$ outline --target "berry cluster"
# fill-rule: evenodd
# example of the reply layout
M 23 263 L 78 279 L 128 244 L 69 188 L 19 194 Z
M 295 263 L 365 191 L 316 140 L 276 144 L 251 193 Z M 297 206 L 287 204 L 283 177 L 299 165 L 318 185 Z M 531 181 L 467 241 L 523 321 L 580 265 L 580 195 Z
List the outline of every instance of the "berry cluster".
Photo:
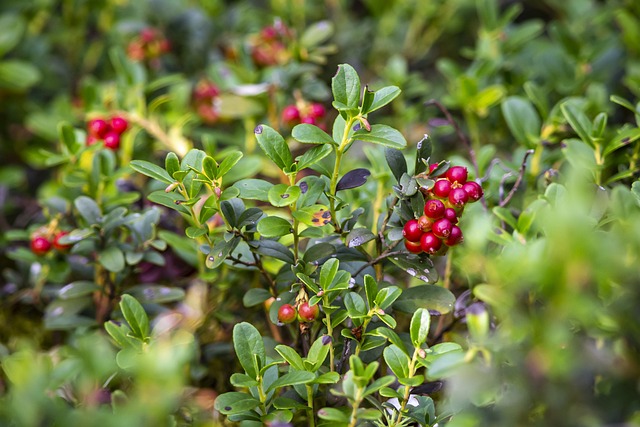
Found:
M 282 111 L 282 120 L 286 125 L 291 126 L 302 123 L 316 125 L 323 128 L 325 124 L 320 122 L 325 118 L 326 110 L 322 104 L 314 102 L 308 102 L 301 100 L 295 104 L 291 104 L 284 107 Z
M 297 318 L 299 322 L 310 323 L 316 320 L 319 314 L 319 308 L 317 304 L 312 306 L 307 303 L 309 302 L 303 302 L 296 308 L 290 304 L 285 304 L 280 307 L 278 311 L 278 320 L 284 324 L 291 323 Z
M 170 50 L 170 44 L 166 37 L 158 30 L 153 28 L 146 28 L 141 30 L 138 36 L 131 40 L 127 48 L 127 54 L 129 58 L 135 61 L 150 61 L 157 60 L 158 57 Z
M 293 37 L 293 31 L 280 21 L 277 21 L 274 25 L 265 27 L 251 40 L 251 55 L 256 65 L 264 67 L 284 64 L 290 60 L 291 55 L 287 47 Z
M 58 231 L 52 238 L 50 235 L 37 233 L 32 236 L 30 243 L 31 251 L 38 256 L 42 256 L 48 253 L 52 248 L 60 252 L 65 252 L 72 246 L 69 244 L 64 244 L 60 242 L 61 238 L 69 233 L 65 231 Z
M 198 81 L 193 92 L 193 103 L 199 117 L 207 124 L 213 124 L 219 119 L 219 109 L 216 105 L 216 100 L 220 94 L 219 88 L 213 83 L 205 79 Z
M 434 255 L 440 255 L 445 253 L 449 247 L 459 244 L 463 241 L 463 234 L 457 224 L 466 204 L 478 201 L 483 195 L 482 187 L 474 181 L 467 181 L 468 173 L 466 168 L 459 166 L 453 166 L 443 174 L 438 176 L 433 187 L 426 194 L 429 198 L 426 202 L 424 208 L 424 214 L 418 218 L 407 221 L 403 229 L 406 249 L 413 253 L 419 253 L 423 252 Z M 434 171 L 438 165 L 434 164 L 430 166 L 430 172 Z
M 103 141 L 105 147 L 115 151 L 119 148 L 121 136 L 128 128 L 128 123 L 126 119 L 120 116 L 114 116 L 107 120 L 99 118 L 90 120 L 87 124 L 87 129 L 88 133 L 87 140 L 87 145 L 93 145 L 99 141 Z

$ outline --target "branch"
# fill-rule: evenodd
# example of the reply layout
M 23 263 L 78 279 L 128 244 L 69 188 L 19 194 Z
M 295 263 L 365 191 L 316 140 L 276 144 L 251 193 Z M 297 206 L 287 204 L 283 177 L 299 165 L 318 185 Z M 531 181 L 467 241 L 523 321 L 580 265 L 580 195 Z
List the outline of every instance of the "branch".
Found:
M 367 263 L 363 265 L 360 269 L 359 268 L 353 276 L 354 278 L 364 271 L 367 267 L 372 266 L 385 259 L 392 256 L 399 255 L 405 253 L 405 251 L 391 251 L 394 247 L 398 245 L 400 241 L 396 241 L 384 252 L 379 256 L 373 259 Z
M 503 207 L 509 203 L 512 198 L 519 187 L 523 179 L 526 168 L 526 163 L 529 156 L 534 153 L 534 149 L 530 149 L 526 151 L 521 164 L 519 174 L 514 185 L 511 189 L 507 195 L 505 199 L 500 202 L 499 207 Z

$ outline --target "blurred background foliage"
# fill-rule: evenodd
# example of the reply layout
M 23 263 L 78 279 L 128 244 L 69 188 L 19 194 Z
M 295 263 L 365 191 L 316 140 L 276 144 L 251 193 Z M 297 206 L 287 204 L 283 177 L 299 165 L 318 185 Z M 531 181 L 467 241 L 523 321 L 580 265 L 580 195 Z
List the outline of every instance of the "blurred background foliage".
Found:
M 126 166 L 130 159 L 160 160 L 168 149 L 184 154 L 191 146 L 219 152 L 233 148 L 245 151 L 244 177 L 274 174 L 255 159 L 254 126 L 265 121 L 286 132 L 280 113 L 286 105 L 302 101 L 328 103 L 329 82 L 339 63 L 351 63 L 370 86 L 397 85 L 404 91 L 398 100 L 382 111 L 382 121 L 400 129 L 412 146 L 427 132 L 434 140 L 435 157 L 468 165 L 485 187 L 486 205 L 468 208 L 464 245 L 437 264 L 444 282 L 458 297 L 459 311 L 471 300 L 484 302 L 491 316 L 491 332 L 470 337 L 467 328 L 454 320 L 441 338 L 479 351 L 469 363 L 451 360 L 443 391 L 436 395 L 450 426 L 571 426 L 640 425 L 640 186 L 638 180 L 640 108 L 640 3 L 633 0 L 545 0 L 513 1 L 491 0 L 306 0 L 237 1 L 5 0 L 0 4 L 0 231 L 0 334 L 3 374 L 0 386 L 0 419 L 4 425 L 221 425 L 212 403 L 216 395 L 229 389 L 228 376 L 235 361 L 230 343 L 231 327 L 241 319 L 265 324 L 262 310 L 242 307 L 244 274 L 234 270 L 196 271 L 195 250 L 182 240 L 184 224 L 166 213 L 154 223 L 162 240 L 170 244 L 169 267 L 146 266 L 150 279 L 140 279 L 140 271 L 131 272 L 130 285 L 153 282 L 180 291 L 177 298 L 143 300 L 151 316 L 182 312 L 191 320 L 176 333 L 156 338 L 147 358 L 123 371 L 114 347 L 94 323 L 56 321 L 56 306 L 49 305 L 70 277 L 81 277 L 92 267 L 61 256 L 48 263 L 47 287 L 36 296 L 42 264 L 20 251 L 33 229 L 52 219 L 61 199 L 73 200 L 77 194 L 66 179 L 68 158 L 60 157 L 58 126 L 63 120 L 81 128 L 88 118 L 114 111 L 128 112 L 138 129 L 127 138 L 110 192 L 150 192 Z M 266 65 L 255 57 L 262 29 L 280 23 L 291 30 L 281 55 Z M 140 60 L 132 60 L 132 45 L 145 28 L 155 28 L 168 42 L 169 50 L 146 51 Z M 204 79 L 217 87 L 214 116 L 199 111 L 191 98 L 195 86 Z M 468 147 L 438 108 L 429 99 L 446 106 L 468 140 Z M 353 156 L 354 163 L 374 162 L 380 151 Z M 353 202 L 369 198 L 376 188 L 363 187 Z M 142 196 L 131 209 L 149 209 Z M 57 308 L 73 311 L 73 302 Z

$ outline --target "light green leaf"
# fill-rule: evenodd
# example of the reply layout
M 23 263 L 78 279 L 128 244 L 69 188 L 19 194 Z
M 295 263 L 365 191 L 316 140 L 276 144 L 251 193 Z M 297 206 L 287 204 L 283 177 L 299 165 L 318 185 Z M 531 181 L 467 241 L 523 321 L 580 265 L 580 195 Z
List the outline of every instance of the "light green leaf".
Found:
M 276 216 L 268 216 L 270 217 L 265 217 L 260 220 L 257 225 L 257 230 L 262 236 L 270 238 L 271 237 L 280 237 L 292 233 L 293 231 L 291 223 L 287 220 L 283 218 Z
M 371 104 L 368 106 L 363 106 L 363 110 L 362 113 L 365 114 L 375 111 L 383 107 L 393 101 L 396 97 L 400 95 L 401 91 L 397 86 L 388 86 L 382 88 L 375 92 Z
M 539 116 L 532 104 L 525 98 L 516 96 L 512 96 L 505 99 L 502 103 L 501 107 L 503 115 L 511 132 L 518 142 L 526 146 L 531 147 L 535 146 L 536 139 L 538 138 L 541 130 L 541 121 Z
M 265 153 L 280 169 L 284 170 L 290 168 L 293 163 L 293 157 L 283 137 L 276 131 L 272 128 L 266 125 L 258 125 L 254 131 L 259 145 Z
M 164 169 L 154 164 L 147 161 L 141 160 L 132 160 L 130 163 L 131 168 L 140 173 L 157 180 L 163 182 L 167 184 L 171 184 L 175 181 Z
M 413 314 L 410 325 L 410 334 L 412 342 L 415 347 L 419 347 L 426 342 L 430 327 L 430 315 L 427 309 L 420 308 Z
M 380 124 L 371 125 L 371 130 L 370 132 L 362 128 L 357 131 L 353 134 L 353 139 L 374 143 L 393 148 L 402 149 L 407 146 L 407 142 L 403 135 L 397 130 L 389 126 Z
M 260 405 L 260 401 L 254 398 L 250 394 L 239 392 L 230 392 L 219 395 L 215 400 L 214 406 L 216 410 L 223 414 L 228 415 L 240 414 L 241 413 L 252 410 Z
M 258 330 L 252 325 L 246 322 L 242 322 L 235 325 L 233 329 L 233 343 L 236 354 L 242 366 L 248 375 L 253 378 L 257 378 L 259 371 L 266 363 L 265 347 L 261 336 Z M 255 357 L 259 365 L 257 367 L 254 358 Z
M 336 103 L 341 104 L 346 109 L 357 109 L 360 99 L 361 86 L 359 76 L 353 67 L 347 64 L 342 64 L 338 66 L 338 71 L 332 79 L 332 92 Z
M 223 176 L 231 170 L 243 157 L 243 153 L 239 151 L 234 151 L 229 153 L 219 165 L 217 177 Z
M 125 258 L 123 252 L 116 246 L 109 246 L 103 251 L 99 253 L 98 261 L 104 268 L 111 272 L 119 272 L 123 270 L 125 266 Z
M 120 306 L 123 315 L 130 327 L 134 336 L 144 341 L 148 338 L 150 329 L 148 317 L 142 306 L 132 295 L 125 294 L 121 297 Z
M 291 370 L 290 372 L 280 377 L 271 384 L 266 391 L 267 393 L 278 388 L 295 385 L 302 384 L 306 384 L 312 382 L 315 378 L 315 374 L 311 372 L 304 370 Z
M 276 207 L 282 207 L 290 205 L 296 202 L 299 197 L 300 197 L 301 193 L 300 187 L 296 186 L 288 186 L 285 184 L 280 184 L 272 186 L 268 193 L 269 202 Z
M 409 368 L 410 360 L 408 356 L 398 347 L 393 344 L 384 349 L 383 354 L 384 359 L 387 364 L 394 374 L 399 378 L 405 378 L 409 377 Z
M 314 125 L 308 124 L 297 124 L 292 130 L 292 137 L 299 142 L 309 144 L 328 144 L 335 145 L 336 143 L 331 136 L 318 127 Z
M 305 370 L 304 364 L 302 359 L 298 352 L 292 348 L 288 346 L 284 345 L 276 345 L 275 349 L 284 359 L 291 367 L 297 370 Z

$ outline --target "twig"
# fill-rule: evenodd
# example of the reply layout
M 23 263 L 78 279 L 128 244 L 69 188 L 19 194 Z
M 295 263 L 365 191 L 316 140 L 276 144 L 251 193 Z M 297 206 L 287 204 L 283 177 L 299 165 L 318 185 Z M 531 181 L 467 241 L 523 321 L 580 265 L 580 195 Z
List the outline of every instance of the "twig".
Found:
M 372 266 L 385 259 L 392 256 L 399 255 L 405 253 L 405 251 L 389 251 L 399 244 L 400 241 L 397 241 L 389 247 L 387 251 L 384 252 L 379 256 L 373 259 L 367 263 L 363 265 L 360 269 L 359 268 L 353 276 L 354 278 L 364 271 L 367 267 Z
M 507 195 L 505 199 L 500 202 L 499 207 L 503 207 L 508 204 L 511 199 L 519 187 L 523 179 L 526 168 L 526 163 L 529 156 L 534 153 L 534 149 L 530 149 L 526 151 L 521 164 L 519 174 L 513 186 L 510 191 Z

